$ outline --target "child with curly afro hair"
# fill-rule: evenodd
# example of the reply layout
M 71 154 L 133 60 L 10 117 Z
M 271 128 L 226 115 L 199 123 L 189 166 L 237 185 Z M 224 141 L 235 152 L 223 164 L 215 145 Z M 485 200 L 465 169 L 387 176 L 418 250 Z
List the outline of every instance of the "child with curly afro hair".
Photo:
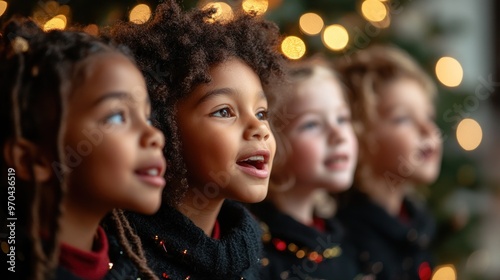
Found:
M 185 13 L 174 0 L 170 0 L 158 6 L 152 18 L 144 24 L 120 23 L 110 28 L 107 34 L 120 43 L 127 44 L 133 51 L 138 64 L 145 75 L 157 126 L 165 133 L 167 143 L 164 152 L 169 164 L 164 200 L 158 213 L 152 216 L 129 214 L 128 218 L 141 237 L 149 266 L 160 276 L 171 279 L 258 279 L 261 251 L 259 226 L 244 207 L 236 202 L 253 203 L 262 201 L 266 196 L 276 144 L 268 123 L 268 103 L 264 89 L 269 82 L 282 74 L 283 56 L 276 50 L 280 42 L 277 26 L 252 14 L 236 13 L 231 19 L 223 21 L 215 18 L 216 9 L 194 9 Z

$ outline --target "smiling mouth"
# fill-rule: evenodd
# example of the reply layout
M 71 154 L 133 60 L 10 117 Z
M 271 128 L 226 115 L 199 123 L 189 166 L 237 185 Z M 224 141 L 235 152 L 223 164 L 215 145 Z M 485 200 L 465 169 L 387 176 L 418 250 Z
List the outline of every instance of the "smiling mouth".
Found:
M 340 170 L 345 169 L 348 165 L 349 161 L 349 157 L 346 155 L 336 155 L 329 158 L 325 161 L 325 165 L 328 169 L 333 170 Z
M 164 178 L 162 172 L 164 168 L 161 166 L 154 166 L 152 167 L 142 168 L 135 171 L 135 173 L 138 177 L 140 180 L 149 185 L 156 187 L 164 187 L 166 182 Z
M 242 171 L 251 176 L 263 179 L 268 177 L 270 172 L 269 173 L 268 166 L 269 156 L 269 152 L 265 151 L 261 151 L 256 153 L 252 155 L 246 156 L 240 160 L 236 162 L 237 165 Z

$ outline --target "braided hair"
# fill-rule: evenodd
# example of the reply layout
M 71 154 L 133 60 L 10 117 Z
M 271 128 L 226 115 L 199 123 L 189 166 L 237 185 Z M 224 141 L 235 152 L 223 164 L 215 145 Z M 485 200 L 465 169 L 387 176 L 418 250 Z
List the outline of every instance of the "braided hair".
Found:
M 0 45 L 0 83 L 2 104 L 1 117 L 8 125 L 2 132 L 0 143 L 4 147 L 9 140 L 26 140 L 49 152 L 53 161 L 64 162 L 63 138 L 65 133 L 66 100 L 78 86 L 85 82 L 80 74 L 89 66 L 88 59 L 96 54 L 109 53 L 120 53 L 131 59 L 126 50 L 110 43 L 100 40 L 82 32 L 60 31 L 56 30 L 45 33 L 31 20 L 24 18 L 14 18 L 6 24 L 3 30 Z M 15 212 L 26 220 L 25 228 L 28 235 L 29 248 L 33 248 L 28 254 L 31 267 L 31 279 L 50 279 L 58 262 L 59 252 L 58 239 L 60 226 L 59 221 L 63 211 L 62 202 L 66 188 L 65 176 L 53 176 L 49 182 L 41 183 L 36 180 L 29 180 L 25 182 L 18 182 L 18 186 L 23 189 L 17 193 L 22 195 L 23 208 L 28 209 L 25 213 Z M 115 230 L 118 234 L 120 242 L 132 261 L 136 264 L 142 274 L 149 279 L 157 279 L 146 264 L 140 243 L 131 245 L 128 240 L 137 242 L 138 238 L 117 209 L 113 211 Z M 31 178 L 34 178 L 34 161 L 29 165 Z M 7 166 L 6 153 L 2 158 L 2 165 Z M 42 216 L 43 211 L 49 207 L 49 215 Z M 44 238 L 42 247 L 41 233 L 49 233 Z M 42 223 L 42 218 L 50 217 Z M 50 203 L 45 199 L 50 197 Z M 5 149 L 7 154 L 12 152 Z
M 165 134 L 166 142 L 164 154 L 169 164 L 167 175 L 168 183 L 164 190 L 163 201 L 175 206 L 187 189 L 186 168 L 181 153 L 181 144 L 175 117 L 177 102 L 190 94 L 197 85 L 211 82 L 210 69 L 232 58 L 238 58 L 251 67 L 259 77 L 264 87 L 282 75 L 283 56 L 277 51 L 280 40 L 278 29 L 275 24 L 258 17 L 254 14 L 236 13 L 232 19 L 223 22 L 214 20 L 215 9 L 195 9 L 184 12 L 175 0 L 167 0 L 157 6 L 153 16 L 149 21 L 141 25 L 128 22 L 119 23 L 108 29 L 105 33 L 119 43 L 127 44 L 133 51 L 138 65 L 145 77 L 155 115 L 156 125 Z

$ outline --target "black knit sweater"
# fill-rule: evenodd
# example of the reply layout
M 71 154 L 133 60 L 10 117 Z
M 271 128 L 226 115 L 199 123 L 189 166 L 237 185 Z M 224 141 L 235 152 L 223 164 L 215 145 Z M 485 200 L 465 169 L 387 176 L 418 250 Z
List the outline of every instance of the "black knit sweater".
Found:
M 297 221 L 291 217 L 281 212 L 272 204 L 268 202 L 252 205 L 252 210 L 268 230 L 263 236 L 264 244 L 264 257 L 263 262 L 264 266 L 261 272 L 261 279 L 313 279 L 336 280 L 351 280 L 362 276 L 359 272 L 355 259 L 355 254 L 352 247 L 347 241 L 342 227 L 338 221 L 334 218 L 323 220 L 325 228 L 323 232 L 312 226 L 307 226 Z
M 345 225 L 350 237 L 357 248 L 360 265 L 366 273 L 375 274 L 377 280 L 411 280 L 430 279 L 433 266 L 433 261 L 428 248 L 436 230 L 434 221 L 424 208 L 419 207 L 406 198 L 403 203 L 407 221 L 403 221 L 397 217 L 390 216 L 384 209 L 370 201 L 368 197 L 354 190 L 349 198 L 349 203 L 340 209 L 338 216 Z
M 235 202 L 226 200 L 222 207 L 218 217 L 221 235 L 219 241 L 208 236 L 188 218 L 174 208 L 164 204 L 154 216 L 145 216 L 129 212 L 128 217 L 141 239 L 148 263 L 155 273 L 162 279 L 182 280 L 187 279 L 193 280 L 202 279 L 258 279 L 261 252 L 260 237 L 261 232 L 257 223 L 243 206 Z

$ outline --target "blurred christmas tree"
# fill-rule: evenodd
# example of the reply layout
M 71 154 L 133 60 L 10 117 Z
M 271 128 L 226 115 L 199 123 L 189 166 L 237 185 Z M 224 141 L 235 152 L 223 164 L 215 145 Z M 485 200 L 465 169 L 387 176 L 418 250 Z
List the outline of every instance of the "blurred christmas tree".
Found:
M 445 54 L 439 43 L 444 38 L 467 32 L 467 20 L 442 21 L 438 13 L 428 14 L 414 12 L 414 6 L 424 4 L 409 0 L 269 0 L 244 0 L 243 6 L 262 12 L 266 18 L 277 23 L 284 37 L 288 38 L 289 45 L 282 45 L 282 51 L 291 58 L 298 59 L 321 52 L 332 58 L 349 59 L 349 55 L 372 44 L 383 43 L 394 44 L 404 49 L 417 60 L 432 77 L 436 77 L 435 72 L 436 61 Z M 480 206 L 489 203 L 492 188 L 499 192 L 496 184 L 485 180 L 476 158 L 470 157 L 457 142 L 457 126 L 463 118 L 472 117 L 474 112 L 485 109 L 484 102 L 477 105 L 474 110 L 464 110 L 476 106 L 469 101 L 479 98 L 470 89 L 444 86 L 436 79 L 439 91 L 437 113 L 437 122 L 443 133 L 444 153 L 441 175 L 437 182 L 432 186 L 422 189 L 422 193 L 441 225 L 440 235 L 435 250 L 440 264 L 453 264 L 458 270 L 458 279 L 499 279 L 498 274 L 491 276 L 472 275 L 467 269 L 481 266 L 481 259 L 477 257 L 479 245 L 478 238 L 485 210 Z M 153 11 L 158 1 L 116 0 L 92 0 L 80 1 L 61 0 L 57 1 L 8 1 L 7 11 L 0 19 L 4 20 L 15 13 L 33 17 L 42 25 L 62 13 L 67 24 L 76 24 L 93 28 L 92 30 L 111 24 L 117 20 L 128 20 L 129 12 L 138 4 L 147 4 Z M 215 5 L 225 12 L 230 12 L 230 8 L 237 9 L 242 6 L 242 1 L 234 0 Z M 196 6 L 214 5 L 207 1 L 185 0 L 181 4 L 186 10 Z M 499 100 L 498 95 L 490 92 L 494 100 Z

